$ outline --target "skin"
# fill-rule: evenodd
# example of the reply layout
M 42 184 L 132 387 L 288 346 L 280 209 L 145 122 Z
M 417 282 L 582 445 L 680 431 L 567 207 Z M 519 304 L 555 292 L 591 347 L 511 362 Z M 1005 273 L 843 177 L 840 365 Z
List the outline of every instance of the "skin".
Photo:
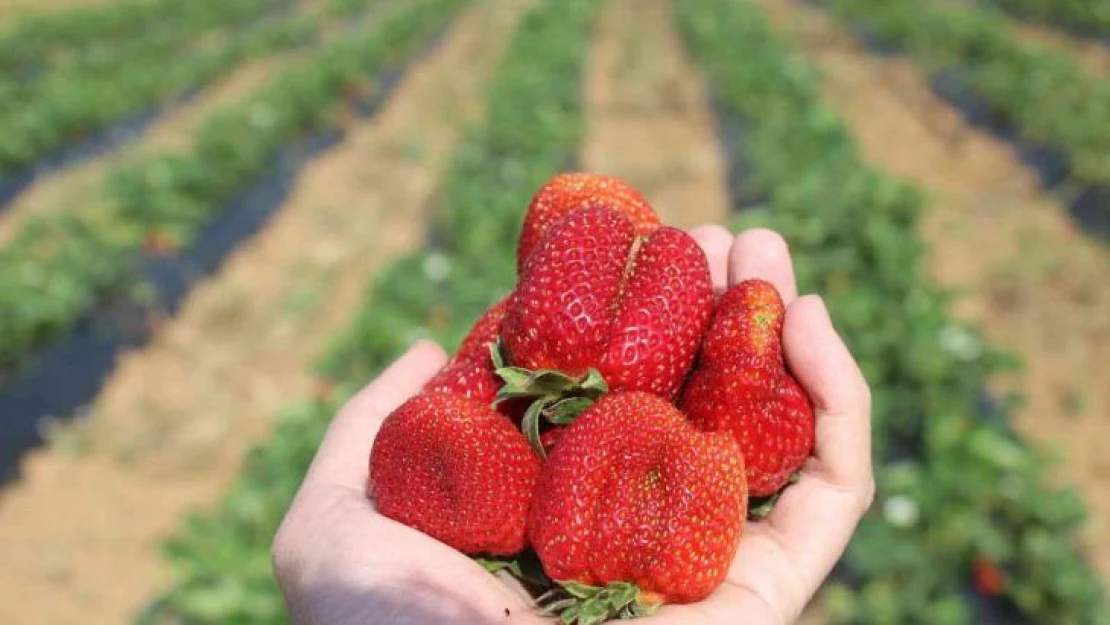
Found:
M 414 393 L 447 362 L 447 355 L 435 343 L 419 342 L 351 400 L 335 418 L 273 543 L 274 568 L 295 624 L 340 625 L 360 623 L 423 624 L 550 623 L 533 615 L 520 588 L 489 575 L 465 556 L 423 534 L 378 515 L 364 495 L 369 448 L 384 417 Z M 843 552 L 859 520 L 871 504 L 875 490 L 871 460 L 871 393 L 856 363 L 835 330 L 821 298 L 815 295 L 798 296 L 788 246 L 778 234 L 768 230 L 748 230 L 735 238 L 720 226 L 703 226 L 690 231 L 708 257 L 716 291 L 747 278 L 762 278 L 775 284 L 787 306 L 784 328 L 785 353 L 790 367 L 816 405 L 816 451 L 804 467 L 801 480 L 786 491 L 767 520 L 749 524 L 724 585 L 698 604 L 665 606 L 659 614 L 642 622 L 660 625 L 694 625 L 742 622 L 752 625 L 776 625 L 794 622 Z

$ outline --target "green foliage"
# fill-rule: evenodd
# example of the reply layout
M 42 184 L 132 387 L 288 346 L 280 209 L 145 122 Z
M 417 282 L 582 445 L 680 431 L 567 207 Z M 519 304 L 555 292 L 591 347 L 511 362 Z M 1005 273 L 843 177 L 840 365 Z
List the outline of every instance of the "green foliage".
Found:
M 414 338 L 430 334 L 448 344 L 455 344 L 484 309 L 511 288 L 515 263 L 513 240 L 524 208 L 535 188 L 573 157 L 582 133 L 579 86 L 595 3 L 590 0 L 545 0 L 525 16 L 487 92 L 488 120 L 469 134 L 446 175 L 435 217 L 439 248 L 408 255 L 375 280 L 366 303 L 351 327 L 334 342 L 324 368 L 340 387 L 334 397 L 344 397 L 398 355 Z M 169 554 L 181 582 L 142 617 L 143 623 L 285 623 L 281 600 L 270 576 L 269 544 L 338 402 L 332 399 L 297 406 L 283 414 L 271 440 L 253 451 L 242 476 L 215 514 L 192 519 L 169 547 Z M 449 281 L 437 268 L 450 267 Z
M 232 2 L 196 5 L 188 15 L 177 16 L 180 22 L 175 29 L 155 28 L 128 38 L 101 42 L 60 67 L 28 77 L 13 73 L 0 78 L 0 135 L 6 138 L 0 146 L 0 177 L 23 170 L 45 156 L 124 118 L 141 112 L 229 73 L 244 59 L 275 53 L 285 48 L 312 42 L 319 28 L 321 17 L 308 15 L 292 19 L 264 19 L 238 32 L 237 26 L 289 0 L 237 0 Z M 337 17 L 343 14 L 333 9 L 330 13 Z
M 989 0 L 989 2 L 1024 19 L 1064 27 L 1077 33 L 1104 36 L 1110 35 L 1110 1 L 1106 0 Z
M 105 6 L 78 8 L 46 15 L 35 15 L 25 18 L 0 36 L 0 73 L 17 75 L 66 62 L 77 56 L 96 55 L 102 47 L 143 37 L 165 37 L 178 30 L 190 31 L 231 14 L 247 18 L 263 5 L 278 6 L 287 0 L 195 0 L 188 2 L 177 0 L 121 0 Z
M 819 76 L 776 38 L 763 12 L 748 0 L 708 0 L 677 4 L 679 18 L 690 47 L 729 114 L 747 123 L 742 149 L 756 170 L 749 184 L 769 195 L 770 208 L 760 221 L 779 230 L 791 243 L 802 289 L 822 294 L 872 386 L 879 499 L 861 526 L 844 562 L 852 586 L 836 585 L 828 594 L 828 612 L 836 623 L 971 623 L 973 609 L 965 600 L 971 560 L 982 556 L 999 563 L 1007 572 L 1006 593 L 1033 621 L 1047 623 L 1104 623 L 1107 609 L 1097 578 L 1076 550 L 1076 532 L 1085 515 L 1074 495 L 1049 485 L 1044 460 L 1033 450 L 1016 442 L 1000 420 L 982 418 L 980 400 L 988 376 L 1004 363 L 1000 355 L 989 352 L 975 329 L 958 323 L 946 312 L 946 297 L 924 273 L 917 221 L 924 204 L 916 192 L 870 169 L 861 160 L 843 123 L 820 101 Z M 921 24 L 932 9 L 916 3 L 905 19 Z M 901 6 L 900 0 L 883 0 L 885 6 Z
M 1071 56 L 1064 53 L 1039 49 L 1019 42 L 1003 20 L 989 11 L 964 3 L 921 3 L 914 0 L 833 0 L 830 4 L 840 15 L 863 25 L 882 41 L 894 45 L 933 71 L 956 69 L 966 75 L 970 90 L 990 107 L 990 113 L 1014 128 L 1027 140 L 1061 150 L 1068 160 L 1071 174 L 1078 182 L 1095 185 L 1110 184 L 1110 82 L 1089 77 Z
M 334 126 L 330 115 L 357 88 L 373 88 L 372 78 L 413 52 L 442 21 L 445 5 L 455 5 L 461 0 L 423 0 L 407 4 L 383 19 L 321 47 L 304 63 L 289 68 L 236 104 L 214 112 L 199 128 L 189 149 L 181 152 L 142 155 L 111 172 L 103 190 L 106 210 L 69 211 L 29 220 L 17 236 L 0 250 L 0 368 L 18 362 L 32 349 L 64 330 L 105 295 L 129 283 L 137 255 L 147 235 L 156 235 L 186 246 L 206 220 L 225 206 L 227 201 L 269 167 L 283 148 L 304 135 Z M 351 12 L 343 2 L 332 2 L 334 17 Z

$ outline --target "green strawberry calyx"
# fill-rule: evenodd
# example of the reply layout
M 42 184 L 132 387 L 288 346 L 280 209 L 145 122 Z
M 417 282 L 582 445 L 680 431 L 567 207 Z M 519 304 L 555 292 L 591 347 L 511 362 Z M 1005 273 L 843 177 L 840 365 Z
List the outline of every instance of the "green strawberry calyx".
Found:
M 597 625 L 615 619 L 630 619 L 653 615 L 661 607 L 662 602 L 657 596 L 644 592 L 634 583 L 622 581 L 612 582 L 603 587 L 587 585 L 577 582 L 559 582 L 560 588 L 540 598 L 540 610 L 546 616 L 557 616 L 563 625 Z
M 524 575 L 519 561 L 515 559 L 485 558 L 486 557 L 472 557 L 473 561 L 481 566 L 489 573 L 495 574 L 501 571 L 506 571 L 516 577 L 521 579 Z
M 541 458 L 546 459 L 546 453 L 540 440 L 542 421 L 554 425 L 567 425 L 610 389 L 598 370 L 592 368 L 584 375 L 575 377 L 556 370 L 546 369 L 531 370 L 508 365 L 502 355 L 499 343 L 492 342 L 490 348 L 495 372 L 504 382 L 494 401 L 494 406 L 511 399 L 524 398 L 531 400 L 522 420 L 522 430 Z

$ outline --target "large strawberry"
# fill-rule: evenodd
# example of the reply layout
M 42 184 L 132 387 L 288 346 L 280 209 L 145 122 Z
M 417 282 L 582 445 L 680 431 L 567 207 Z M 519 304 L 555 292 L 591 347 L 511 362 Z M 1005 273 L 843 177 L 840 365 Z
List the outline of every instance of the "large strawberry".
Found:
M 515 376 L 506 378 L 505 394 L 527 395 L 518 388 L 538 381 L 519 372 L 547 372 L 534 396 L 541 397 L 560 386 L 553 379 L 563 375 L 571 386 L 595 370 L 611 390 L 646 390 L 670 399 L 675 398 L 689 370 L 712 311 L 713 296 L 707 260 L 695 241 L 683 231 L 663 226 L 644 238 L 637 237 L 635 224 L 623 213 L 607 208 L 587 208 L 570 213 L 548 229 L 539 247 L 528 257 L 516 288 L 508 302 L 502 332 L 503 353 Z
M 809 398 L 786 367 L 781 337 L 785 312 L 783 302 L 773 285 L 763 280 L 747 280 L 731 288 L 719 301 L 702 345 L 698 364 L 683 393 L 679 406 L 698 427 L 706 430 L 731 432 L 740 445 L 745 458 L 749 488 L 753 496 L 768 496 L 784 486 L 810 455 L 814 445 L 814 413 Z
M 501 382 L 495 374 L 490 345 L 496 342 L 505 314 L 507 300 L 501 300 L 485 312 L 472 328 L 464 339 L 455 355 L 442 370 L 426 383 L 424 392 L 440 392 L 461 394 L 478 400 L 488 405 L 494 400 Z
M 461 395 L 438 393 L 418 395 L 387 416 L 374 442 L 370 457 L 368 495 L 381 514 L 422 532 L 466 554 L 513 555 L 524 548 L 526 523 L 531 497 L 540 467 L 539 459 L 518 428 L 487 405 Z
M 584 173 L 564 173 L 555 176 L 546 182 L 533 197 L 526 212 L 518 245 L 518 269 L 523 269 L 526 259 L 540 244 L 547 229 L 562 218 L 579 209 L 601 207 L 614 209 L 627 215 L 632 221 L 639 236 L 648 236 L 661 225 L 658 217 L 642 194 L 618 177 Z
M 738 446 L 729 435 L 697 431 L 672 404 L 647 392 L 610 392 L 576 418 L 562 433 L 538 479 L 528 525 L 528 536 L 548 575 L 578 600 L 568 602 L 573 613 L 562 615 L 568 620 L 599 622 L 603 617 L 639 613 L 661 603 L 687 603 L 703 599 L 723 582 L 738 546 L 745 522 L 747 497 L 743 459 Z

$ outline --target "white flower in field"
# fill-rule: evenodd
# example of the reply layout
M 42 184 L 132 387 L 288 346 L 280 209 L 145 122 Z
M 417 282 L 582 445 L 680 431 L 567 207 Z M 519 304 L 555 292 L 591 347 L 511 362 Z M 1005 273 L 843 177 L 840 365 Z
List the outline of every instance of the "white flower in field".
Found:
M 449 261 L 445 255 L 437 252 L 432 252 L 425 257 L 423 264 L 423 271 L 427 279 L 436 283 L 442 282 L 450 276 L 451 270 L 451 266 Z
M 965 327 L 954 325 L 947 325 L 939 332 L 939 342 L 942 349 L 957 359 L 964 361 L 973 361 L 982 354 L 982 345 L 978 337 Z
M 917 521 L 919 514 L 918 506 L 913 500 L 906 496 L 902 495 L 895 495 L 885 500 L 883 504 L 883 514 L 888 523 L 897 527 L 907 527 L 912 525 Z

